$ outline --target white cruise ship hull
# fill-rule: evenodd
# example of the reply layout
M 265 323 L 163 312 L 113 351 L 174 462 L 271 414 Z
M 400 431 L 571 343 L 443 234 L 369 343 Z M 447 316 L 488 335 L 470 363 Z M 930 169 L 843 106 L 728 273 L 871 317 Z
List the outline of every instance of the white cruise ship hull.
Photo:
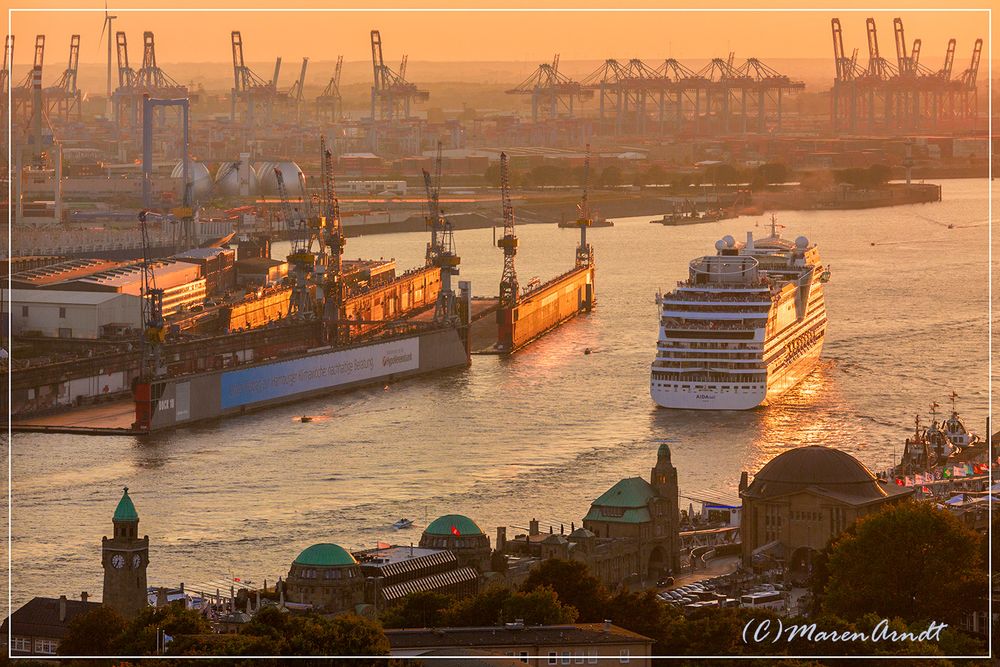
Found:
M 729 410 L 749 410 L 775 400 L 800 382 L 814 370 L 822 351 L 823 341 L 821 338 L 808 352 L 780 371 L 769 374 L 767 383 L 719 383 L 699 385 L 694 388 L 688 383 L 652 381 L 650 391 L 652 399 L 661 407 L 676 409 Z

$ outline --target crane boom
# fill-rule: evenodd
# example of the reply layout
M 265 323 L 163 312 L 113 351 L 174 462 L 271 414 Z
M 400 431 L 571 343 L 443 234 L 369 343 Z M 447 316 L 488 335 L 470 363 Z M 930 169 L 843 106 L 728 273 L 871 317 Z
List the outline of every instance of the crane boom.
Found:
M 939 77 L 947 81 L 951 79 L 956 48 L 956 39 L 953 38 L 949 39 L 943 68 L 939 73 Z

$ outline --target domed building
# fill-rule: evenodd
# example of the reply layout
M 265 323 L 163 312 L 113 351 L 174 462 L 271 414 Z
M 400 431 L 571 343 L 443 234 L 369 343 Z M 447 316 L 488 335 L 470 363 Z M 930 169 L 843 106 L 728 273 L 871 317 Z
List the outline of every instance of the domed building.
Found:
M 286 597 L 289 602 L 309 604 L 319 611 L 334 613 L 354 610 L 355 606 L 364 602 L 364 581 L 359 564 L 348 551 L 336 544 L 322 543 L 312 545 L 301 552 L 291 565 L 285 585 Z
M 461 514 L 449 514 L 440 517 L 429 524 L 422 534 L 419 544 L 421 548 L 445 549 L 454 553 L 460 566 L 471 566 L 482 572 L 489 570 L 491 551 L 490 539 L 473 520 Z
M 887 503 L 898 501 L 912 494 L 913 487 L 902 487 L 880 480 L 857 459 L 841 450 L 822 446 L 807 446 L 788 450 L 769 461 L 754 477 L 752 483 L 748 483 L 748 475 L 744 471 L 740 483 L 740 495 L 742 499 L 741 532 L 744 564 L 783 563 L 794 572 L 809 572 L 813 555 L 823 549 L 831 539 L 860 517 L 877 510 Z

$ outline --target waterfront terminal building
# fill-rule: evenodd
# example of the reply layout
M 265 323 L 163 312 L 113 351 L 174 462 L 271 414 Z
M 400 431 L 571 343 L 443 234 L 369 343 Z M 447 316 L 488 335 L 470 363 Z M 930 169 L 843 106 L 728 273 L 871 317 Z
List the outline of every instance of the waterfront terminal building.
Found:
M 897 502 L 912 495 L 913 489 L 877 479 L 873 473 L 854 457 L 840 450 L 821 446 L 806 446 L 788 450 L 769 461 L 748 484 L 747 472 L 743 473 L 740 484 L 740 494 L 743 504 L 741 519 L 742 556 L 744 565 L 765 569 L 772 566 L 784 566 L 793 578 L 804 578 L 811 570 L 812 558 L 834 538 L 860 517 L 878 510 L 887 503 Z

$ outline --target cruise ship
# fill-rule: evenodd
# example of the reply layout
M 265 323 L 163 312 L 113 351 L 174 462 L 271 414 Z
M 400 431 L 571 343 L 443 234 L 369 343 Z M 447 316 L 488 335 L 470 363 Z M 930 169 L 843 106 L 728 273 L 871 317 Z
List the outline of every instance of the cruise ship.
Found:
M 719 410 L 747 410 L 774 400 L 809 374 L 821 354 L 827 321 L 822 285 L 829 280 L 829 270 L 821 264 L 817 246 L 801 235 L 794 242 L 781 238 L 776 221 L 772 218 L 769 237 L 755 240 L 749 231 L 744 244 L 727 235 L 716 243 L 717 254 L 691 260 L 688 280 L 678 282 L 676 290 L 656 296 L 660 312 L 659 340 L 651 371 L 650 395 L 658 405 L 669 408 Z

